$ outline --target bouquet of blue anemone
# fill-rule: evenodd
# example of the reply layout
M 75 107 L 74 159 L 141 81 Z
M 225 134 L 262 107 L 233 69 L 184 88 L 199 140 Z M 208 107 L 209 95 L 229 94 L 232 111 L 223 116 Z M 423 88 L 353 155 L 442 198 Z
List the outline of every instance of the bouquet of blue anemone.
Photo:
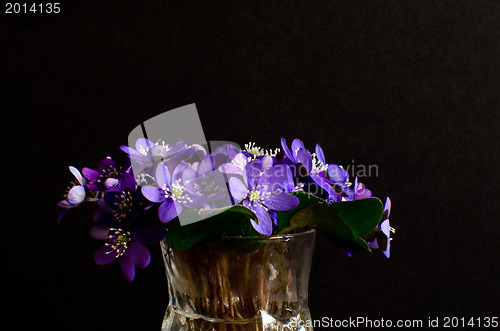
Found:
M 322 148 L 316 145 L 314 154 L 305 148 L 301 140 L 295 139 L 289 148 L 285 139 L 281 139 L 281 149 L 265 150 L 252 143 L 241 149 L 233 144 L 225 143 L 208 150 L 207 146 L 180 142 L 170 145 L 161 140 L 155 143 L 145 138 L 139 138 L 134 147 L 121 146 L 121 150 L 128 154 L 130 160 L 120 167 L 109 157 L 98 162 L 97 169 L 68 167 L 77 180 L 69 188 L 64 200 L 57 204 L 63 208 L 59 222 L 68 211 L 85 203 L 92 203 L 96 206 L 90 236 L 106 242 L 96 252 L 94 257 L 97 264 L 104 265 L 117 260 L 126 278 L 131 282 L 135 277 L 135 267 L 144 268 L 150 263 L 150 254 L 147 245 L 165 239 L 167 244 L 175 250 L 184 250 L 198 243 L 223 241 L 228 237 L 253 236 L 266 236 L 299 232 L 313 228 L 335 243 L 349 257 L 353 252 L 380 250 L 389 258 L 390 233 L 394 231 L 389 225 L 390 199 L 386 199 L 385 205 L 356 179 L 351 183 L 347 170 L 338 165 L 327 163 Z

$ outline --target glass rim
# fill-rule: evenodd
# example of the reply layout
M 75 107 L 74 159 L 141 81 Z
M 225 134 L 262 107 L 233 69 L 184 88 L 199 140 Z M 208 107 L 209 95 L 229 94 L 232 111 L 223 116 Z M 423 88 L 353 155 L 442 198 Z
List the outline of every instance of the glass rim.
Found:
M 265 241 L 270 240 L 283 239 L 292 238 L 309 235 L 314 233 L 317 231 L 313 228 L 308 229 L 308 230 L 300 232 L 287 234 L 280 234 L 265 236 L 227 236 L 222 239 L 222 241 L 229 239 L 230 240 L 235 240 L 233 239 L 242 240 L 263 240 Z

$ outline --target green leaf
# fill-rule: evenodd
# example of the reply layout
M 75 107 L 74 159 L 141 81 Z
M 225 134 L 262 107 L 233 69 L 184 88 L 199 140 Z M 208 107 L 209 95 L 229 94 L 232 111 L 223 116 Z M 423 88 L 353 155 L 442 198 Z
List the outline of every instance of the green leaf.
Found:
M 332 236 L 342 238 L 353 238 L 354 236 L 352 232 L 345 222 L 337 216 L 337 211 L 324 204 L 312 204 L 300 210 L 294 214 L 290 221 L 291 228 L 304 228 L 311 227 L 321 231 L 326 231 Z
M 294 230 L 291 227 L 290 221 L 293 215 L 298 211 L 310 205 L 321 203 L 327 205 L 326 201 L 315 196 L 314 195 L 302 192 L 290 193 L 296 196 L 299 200 L 299 204 L 294 208 L 290 210 L 282 211 L 277 212 L 277 233 L 284 233 L 288 232 L 284 229 Z
M 378 224 L 382 218 L 383 205 L 380 199 L 372 197 L 373 198 L 369 198 L 351 201 L 344 201 L 333 203 L 329 206 L 337 212 L 337 216 L 345 222 L 355 236 L 367 236 Z
M 250 217 L 245 221 L 239 222 L 239 226 L 231 226 L 228 228 L 226 230 L 222 243 L 234 251 L 250 253 L 255 251 L 259 249 L 265 241 L 263 240 L 253 239 L 241 240 L 235 237 L 261 237 L 265 238 L 266 237 L 254 229 L 250 221 L 252 219 L 258 221 L 256 217 L 252 211 L 245 207 L 239 206 L 247 210 L 246 211 L 240 210 L 245 213 Z
M 290 225 L 287 229 L 305 228 L 310 227 L 315 228 L 330 240 L 341 247 L 352 251 L 363 250 L 370 250 L 366 242 L 361 237 L 370 233 L 377 225 L 381 218 L 383 207 L 382 202 L 377 198 L 368 198 L 354 201 L 336 202 L 329 205 L 321 203 L 311 204 L 297 211 L 290 219 Z
M 249 209 L 240 205 L 235 205 L 230 207 L 224 208 L 222 212 L 191 224 L 181 226 L 178 219 L 174 220 L 172 226 L 168 231 L 166 241 L 168 245 L 177 250 L 184 250 L 197 243 L 212 241 L 220 241 L 227 235 L 238 235 L 239 232 L 242 235 L 255 235 L 248 227 L 248 225 L 258 234 L 252 227 L 250 223 L 250 219 L 257 219 L 256 215 Z
M 250 218 L 256 218 L 256 215 L 249 209 L 241 205 L 234 205 L 225 207 L 221 208 L 207 209 L 202 209 L 197 213 L 203 218 L 208 218 L 223 213 L 227 213 L 224 215 L 234 215 L 234 213 L 239 214 L 243 214 Z

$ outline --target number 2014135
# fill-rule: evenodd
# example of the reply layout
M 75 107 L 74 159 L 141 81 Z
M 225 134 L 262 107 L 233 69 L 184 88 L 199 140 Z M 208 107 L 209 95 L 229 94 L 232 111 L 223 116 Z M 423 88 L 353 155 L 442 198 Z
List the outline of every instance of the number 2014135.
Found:
M 60 3 L 5 3 L 5 13 L 8 14 L 56 14 L 61 12 Z

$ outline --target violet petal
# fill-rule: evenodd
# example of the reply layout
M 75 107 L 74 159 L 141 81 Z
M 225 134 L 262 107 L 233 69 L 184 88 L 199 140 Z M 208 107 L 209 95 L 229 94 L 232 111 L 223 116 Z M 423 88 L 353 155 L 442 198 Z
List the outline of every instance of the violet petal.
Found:
M 261 158 L 262 165 L 261 166 L 261 171 L 263 172 L 272 167 L 273 163 L 273 158 L 270 156 L 266 155 Z
M 302 141 L 298 139 L 294 139 L 292 142 L 291 146 L 291 150 L 292 154 L 296 159 L 298 155 L 298 151 L 302 149 L 305 149 Z
M 271 234 L 273 230 L 272 225 L 272 220 L 268 213 L 263 206 L 259 203 L 253 202 L 250 207 L 255 213 L 258 219 L 258 223 L 257 223 L 252 220 L 251 223 L 255 230 L 262 234 L 266 235 L 270 235 Z
M 172 174 L 172 177 L 171 182 L 178 181 L 176 180 L 182 179 L 182 175 L 185 170 L 189 168 L 189 166 L 186 161 L 182 161 L 174 170 Z
M 139 153 L 134 149 L 128 146 L 120 146 L 120 149 L 124 152 L 131 156 L 143 156 L 143 155 Z
M 158 209 L 158 215 L 160 219 L 160 221 L 164 223 L 169 222 L 176 217 L 182 212 L 182 206 L 174 202 L 173 199 L 170 198 L 163 202 Z
M 250 190 L 252 190 L 257 184 L 261 175 L 262 165 L 262 161 L 260 160 L 254 160 L 252 161 L 246 165 L 243 176 L 245 181 L 245 183 Z
M 232 163 L 227 163 L 220 166 L 219 166 L 218 170 L 223 173 L 230 174 L 237 174 L 241 175 L 243 174 L 243 170 L 239 167 L 236 165 Z
M 157 187 L 149 186 L 145 186 L 141 188 L 141 191 L 144 197 L 148 200 L 152 202 L 159 203 L 163 202 L 166 200 L 165 195 L 165 191 L 162 189 Z
M 201 176 L 208 173 L 213 172 L 215 169 L 213 157 L 209 155 L 210 156 L 206 156 L 201 162 L 198 167 L 198 176 Z
M 116 163 L 110 158 L 106 158 L 99 161 L 98 162 L 98 171 L 102 172 L 103 171 L 112 169 L 116 169 Z
M 84 185 L 82 176 L 79 170 L 76 168 L 72 166 L 69 166 L 69 169 L 72 174 L 73 174 L 80 184 L 80 185 Z
M 87 179 L 92 182 L 96 181 L 100 176 L 101 174 L 101 172 L 100 172 L 86 167 L 82 169 L 82 172 L 86 179 Z
M 373 240 L 372 242 L 368 242 L 367 244 L 370 249 L 375 250 L 379 249 L 379 245 L 378 244 L 377 239 Z
M 306 149 L 301 149 L 297 151 L 296 160 L 297 162 L 302 164 L 306 169 L 308 173 L 311 173 L 312 169 L 312 156 L 310 152 Z
M 325 178 L 316 174 L 312 174 L 311 177 L 316 183 L 330 195 L 336 195 L 335 189 L 331 186 Z
M 385 219 L 380 225 L 380 228 L 381 230 L 388 239 L 390 238 L 390 232 L 391 234 L 390 227 L 390 223 L 389 219 Z
M 319 145 L 320 144 L 316 144 L 315 149 L 315 153 L 318 160 L 325 165 L 327 164 L 325 160 L 325 158 L 324 153 L 322 149 Z
M 70 204 L 75 205 L 79 204 L 80 203 L 85 199 L 86 195 L 85 189 L 82 185 L 77 185 L 70 189 L 68 193 L 67 199 Z
M 295 160 L 291 153 L 291 152 L 288 147 L 285 139 L 283 138 L 281 138 L 281 144 L 283 151 L 287 157 L 295 163 Z
M 171 176 L 169 171 L 167 167 L 164 163 L 160 163 L 157 167 L 156 172 L 156 183 L 158 187 L 163 188 L 170 187 L 171 180 Z
M 389 197 L 387 197 L 386 200 L 384 209 L 383 214 L 383 216 L 385 219 L 389 218 L 391 209 L 391 201 Z
M 229 181 L 229 188 L 230 192 L 233 197 L 238 203 L 244 199 L 247 195 L 249 190 L 248 189 L 244 183 L 239 179 L 235 177 L 231 177 Z
M 103 225 L 95 225 L 90 229 L 89 233 L 91 237 L 97 240 L 107 240 L 109 235 L 110 227 Z
M 104 183 L 104 187 L 107 189 L 111 187 L 116 186 L 118 185 L 120 181 L 118 179 L 114 178 L 107 178 Z M 89 188 L 91 188 L 90 186 Z
M 120 179 L 120 185 L 122 189 L 122 190 L 126 190 L 135 191 L 136 187 L 136 183 L 135 179 L 133 175 L 129 173 L 123 173 Z
M 372 192 L 369 190 L 364 188 L 359 190 L 356 193 L 356 199 L 361 199 L 368 198 L 372 196 Z
M 94 260 L 96 264 L 100 265 L 104 265 L 112 263 L 116 258 L 116 252 L 110 247 L 112 246 L 102 246 L 95 252 L 94 256 Z
M 136 142 L 136 150 L 142 155 L 146 156 L 147 155 L 147 151 L 155 144 L 153 142 L 146 138 L 139 138 Z
M 129 282 L 133 281 L 133 280 L 135 276 L 135 266 L 130 256 L 129 257 L 128 248 L 127 250 L 119 259 L 119 261 L 120 267 L 125 277 Z
M 57 206 L 63 208 L 69 208 L 74 206 L 66 200 L 62 200 L 57 203 Z
M 259 180 L 259 185 L 266 186 L 265 191 L 270 192 L 276 191 L 283 188 L 283 184 L 289 179 L 291 170 L 288 165 L 282 164 L 278 164 L 271 167 L 264 172 Z
M 344 169 L 338 165 L 330 164 L 327 171 L 328 175 L 328 176 L 333 183 L 341 185 L 345 185 L 349 177 L 348 172 Z
M 151 258 L 149 250 L 142 244 L 136 241 L 131 241 L 127 248 L 127 253 L 134 265 L 135 265 L 140 268 L 144 268 L 148 266 L 150 262 Z
M 272 193 L 264 199 L 264 204 L 270 209 L 279 211 L 288 210 L 295 208 L 299 204 L 299 200 L 297 197 L 287 193 Z

